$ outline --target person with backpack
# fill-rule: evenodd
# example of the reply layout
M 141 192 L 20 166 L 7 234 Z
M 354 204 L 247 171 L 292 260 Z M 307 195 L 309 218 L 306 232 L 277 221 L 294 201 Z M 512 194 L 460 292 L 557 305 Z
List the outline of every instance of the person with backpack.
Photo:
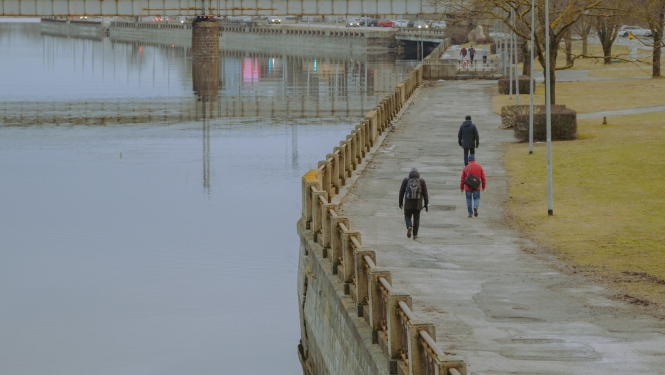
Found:
M 483 64 L 486 64 L 487 62 L 488 51 L 486 47 L 483 47 L 483 50 L 481 52 L 483 60 Z
M 420 213 L 423 208 L 428 212 L 428 205 L 429 201 L 427 188 L 425 180 L 421 178 L 417 168 L 412 168 L 407 178 L 403 180 L 399 193 L 399 207 L 404 209 L 405 221 L 407 229 L 407 237 L 409 238 L 413 235 L 413 239 L 417 240 L 420 217 Z
M 468 51 L 470 58 L 470 64 L 474 64 L 473 63 L 476 52 L 472 45 L 468 50 Z
M 468 211 L 468 217 L 470 218 L 478 216 L 478 210 L 480 202 L 480 192 L 485 190 L 486 186 L 486 179 L 484 171 L 481 165 L 475 162 L 475 155 L 471 154 L 468 158 L 468 165 L 463 168 L 460 184 L 460 191 L 466 194 L 467 207 Z
M 464 46 L 460 51 L 460 55 L 462 56 L 462 59 L 466 58 L 467 54 L 467 50 Z
M 479 147 L 479 136 L 478 131 L 476 127 L 471 120 L 471 116 L 467 115 L 458 133 L 458 143 L 464 150 L 464 162 L 465 166 L 468 165 L 468 158 L 469 154 L 475 155 L 475 148 Z

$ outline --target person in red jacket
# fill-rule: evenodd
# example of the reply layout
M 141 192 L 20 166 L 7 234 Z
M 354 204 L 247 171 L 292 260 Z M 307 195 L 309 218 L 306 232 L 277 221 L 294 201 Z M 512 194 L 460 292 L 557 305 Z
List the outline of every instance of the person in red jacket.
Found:
M 484 191 L 486 187 L 486 179 L 484 171 L 481 165 L 475 162 L 475 155 L 471 154 L 468 158 L 468 165 L 463 168 L 460 184 L 460 190 L 466 194 L 467 205 L 469 217 L 478 216 L 478 210 L 480 202 L 480 191 Z M 464 183 L 468 175 L 473 175 L 481 179 L 481 186 L 475 191 Z M 473 202 L 473 208 L 471 207 Z

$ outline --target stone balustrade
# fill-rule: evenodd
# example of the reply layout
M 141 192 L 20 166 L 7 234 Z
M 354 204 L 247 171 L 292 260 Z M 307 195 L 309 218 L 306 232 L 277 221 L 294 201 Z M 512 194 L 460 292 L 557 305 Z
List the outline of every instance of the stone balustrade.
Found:
M 315 274 L 314 278 L 328 277 L 329 284 L 342 283 L 344 295 L 349 297 L 354 308 L 350 308 L 343 297 L 333 293 L 326 293 L 325 311 L 316 311 L 316 318 L 329 314 L 329 305 L 340 304 L 362 319 L 371 332 L 371 343 L 355 339 L 353 345 L 343 350 L 371 353 L 364 356 L 373 358 L 370 345 L 378 345 L 388 362 L 388 372 L 415 375 L 467 374 L 466 364 L 461 358 L 445 354 L 435 342 L 435 328 L 432 323 L 418 319 L 412 308 L 412 299 L 410 295 L 398 291 L 393 287 L 390 271 L 377 266 L 377 251 L 362 246 L 361 232 L 352 230 L 349 218 L 338 215 L 339 199 L 332 201 L 364 159 L 423 80 L 423 65 L 418 65 L 394 91 L 381 101 L 347 137 L 323 160 L 318 163 L 318 168 L 309 171 L 302 177 L 302 216 L 298 225 L 301 238 L 314 241 L 305 248 L 305 256 L 317 262 L 316 267 L 312 265 L 310 269 L 326 269 L 325 264 L 331 266 L 331 274 Z M 350 370 L 341 366 L 354 355 L 329 353 L 324 355 L 319 347 L 310 350 L 321 356 L 334 356 L 327 361 L 321 358 L 307 359 L 306 348 L 301 344 L 301 359 L 306 373 L 316 373 L 316 368 L 308 369 L 312 362 L 326 367 L 326 371 L 332 374 Z M 303 320 L 306 299 L 322 296 L 324 288 L 320 286 L 323 281 L 315 280 L 321 290 L 316 296 L 308 297 L 308 277 L 303 275 L 304 287 L 300 288 L 301 294 L 301 316 Z M 343 328 L 340 320 L 316 322 L 327 326 L 317 328 L 327 337 L 333 335 L 335 329 L 348 329 L 349 323 Z M 382 373 L 366 364 L 372 360 L 365 360 L 359 365 L 364 373 Z M 313 340 L 308 336 L 311 329 L 305 321 L 303 331 L 303 340 Z M 320 249 L 321 259 L 312 253 L 314 248 Z M 356 337 L 363 328 L 355 322 Z M 350 342 L 348 333 L 339 342 Z M 332 298 L 342 298 L 342 303 L 330 300 Z M 323 303 L 319 298 L 314 306 L 319 306 Z M 355 353 L 358 358 L 362 353 Z

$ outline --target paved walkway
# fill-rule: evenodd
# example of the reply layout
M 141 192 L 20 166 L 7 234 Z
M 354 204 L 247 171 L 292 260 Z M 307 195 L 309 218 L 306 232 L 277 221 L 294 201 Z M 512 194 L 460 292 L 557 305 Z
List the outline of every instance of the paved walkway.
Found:
M 599 117 L 608 116 L 617 116 L 639 114 L 665 111 L 665 106 L 652 106 L 650 107 L 644 107 L 627 109 L 610 111 L 594 112 L 595 113 L 579 114 L 577 115 L 577 119 L 582 119 Z
M 544 255 L 532 255 L 535 246 L 502 224 L 501 202 L 507 198 L 507 178 L 502 167 L 501 143 L 512 140 L 512 133 L 499 129 L 500 118 L 491 112 L 489 86 L 497 83 L 476 81 L 436 82 L 421 90 L 387 137 L 382 148 L 369 163 L 342 208 L 351 221 L 351 228 L 361 230 L 363 245 L 376 250 L 378 265 L 391 269 L 394 286 L 413 295 L 415 314 L 436 324 L 437 340 L 445 351 L 461 355 L 468 361 L 471 374 L 665 374 L 665 322 L 642 315 L 633 307 L 607 298 L 607 291 L 576 276 L 565 275 L 558 271 Z M 465 200 L 459 189 L 459 177 L 463 163 L 462 150 L 457 144 L 456 137 L 459 125 L 466 114 L 471 114 L 480 131 L 481 141 L 476 156 L 485 169 L 488 179 L 488 191 L 483 192 L 479 218 L 467 218 Z M 401 181 L 413 166 L 418 167 L 428 186 L 432 206 L 429 213 L 422 212 L 420 238 L 416 241 L 407 238 L 402 213 L 398 206 L 398 191 Z

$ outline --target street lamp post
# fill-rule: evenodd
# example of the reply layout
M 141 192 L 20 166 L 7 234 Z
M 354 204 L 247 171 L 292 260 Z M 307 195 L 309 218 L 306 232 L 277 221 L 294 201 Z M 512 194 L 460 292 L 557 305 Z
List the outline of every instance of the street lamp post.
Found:
M 512 99 L 513 95 L 513 57 L 514 51 L 512 47 L 513 36 L 512 28 L 509 27 L 509 43 L 510 47 L 509 62 L 509 98 Z M 512 24 L 513 20 L 514 10 L 511 8 L 510 21 Z
M 534 94 L 533 71 L 534 62 L 535 24 L 535 0 L 531 0 L 531 19 L 530 60 L 530 73 L 529 77 L 530 87 L 530 104 L 529 127 L 529 154 L 533 154 L 533 126 L 534 108 L 533 104 L 534 100 Z
M 515 75 L 516 98 L 516 105 L 519 105 L 519 63 L 517 48 L 517 34 L 514 30 L 512 34 L 513 35 L 514 47 L 513 49 L 514 53 Z M 516 14 L 513 8 L 513 28 L 516 28 Z
M 552 165 L 551 142 L 551 95 L 550 88 L 551 90 L 550 68 L 550 35 L 549 12 L 549 1 L 545 0 L 545 32 L 546 54 L 546 120 L 547 142 L 547 184 L 548 206 L 548 215 L 553 217 L 553 204 L 552 181 Z

